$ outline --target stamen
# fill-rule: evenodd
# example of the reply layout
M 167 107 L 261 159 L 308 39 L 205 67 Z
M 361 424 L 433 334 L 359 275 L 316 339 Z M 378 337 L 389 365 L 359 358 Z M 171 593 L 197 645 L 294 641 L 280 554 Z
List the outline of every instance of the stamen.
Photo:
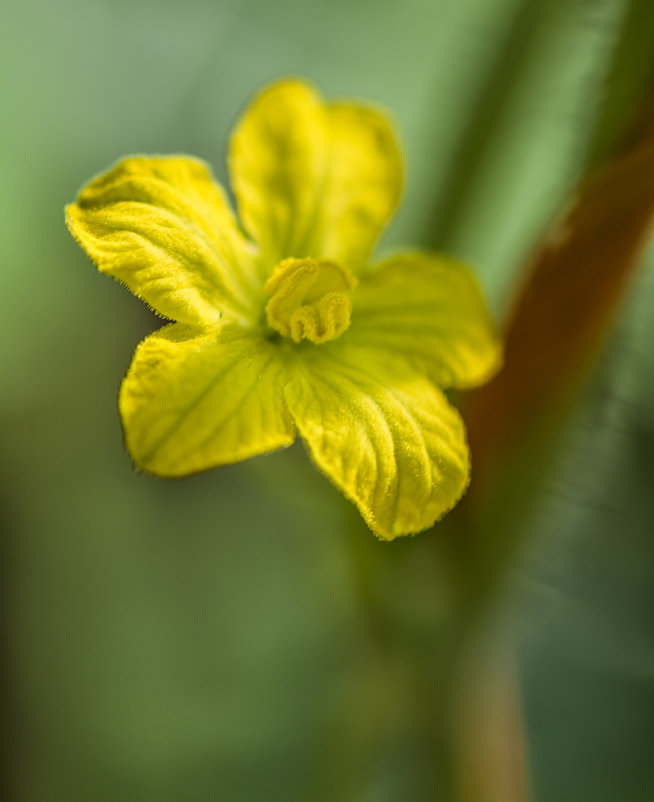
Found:
M 309 258 L 301 259 L 290 258 L 279 263 L 265 286 L 265 290 L 271 297 L 266 307 L 268 324 L 278 332 L 298 343 L 303 339 L 319 344 L 334 339 L 342 334 L 350 326 L 351 306 L 351 292 L 356 285 L 356 280 L 349 270 L 329 260 Z

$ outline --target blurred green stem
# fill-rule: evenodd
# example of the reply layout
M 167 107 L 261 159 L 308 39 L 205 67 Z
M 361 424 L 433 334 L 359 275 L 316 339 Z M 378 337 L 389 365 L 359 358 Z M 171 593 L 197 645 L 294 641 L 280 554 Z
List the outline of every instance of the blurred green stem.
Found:
M 444 569 L 445 560 L 434 560 L 430 540 L 407 540 L 405 544 L 383 545 L 363 536 L 359 523 L 354 518 L 350 541 L 362 616 L 362 630 L 355 634 L 351 652 L 363 651 L 364 657 L 352 668 L 350 683 L 334 702 L 335 713 L 331 731 L 311 786 L 321 788 L 320 802 L 355 802 L 404 799 L 414 802 L 526 802 L 525 755 L 515 672 L 506 655 L 503 636 L 492 623 L 483 607 L 473 602 L 458 577 Z

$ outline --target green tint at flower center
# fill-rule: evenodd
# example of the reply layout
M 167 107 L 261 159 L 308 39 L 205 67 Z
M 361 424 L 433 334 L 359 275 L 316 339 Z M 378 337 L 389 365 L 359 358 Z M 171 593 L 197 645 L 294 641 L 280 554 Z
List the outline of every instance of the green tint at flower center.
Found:
M 279 263 L 265 286 L 266 292 L 271 296 L 266 307 L 267 320 L 269 325 L 278 332 L 298 343 L 305 339 L 317 344 L 332 340 L 341 335 L 350 326 L 351 308 L 351 293 L 356 285 L 356 280 L 349 270 L 334 262 L 325 259 L 291 258 Z

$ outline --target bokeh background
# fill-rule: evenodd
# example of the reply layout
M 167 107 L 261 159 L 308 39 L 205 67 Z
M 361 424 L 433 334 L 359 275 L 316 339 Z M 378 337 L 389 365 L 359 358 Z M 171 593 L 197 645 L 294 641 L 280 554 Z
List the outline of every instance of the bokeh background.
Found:
M 253 92 L 272 78 L 295 73 L 313 79 L 327 95 L 370 99 L 390 109 L 403 139 L 407 166 L 406 197 L 379 250 L 405 244 L 443 248 L 471 262 L 499 321 L 538 239 L 564 208 L 588 163 L 603 117 L 609 79 L 631 4 L 625 0 L 277 0 L 4 0 L 0 33 L 1 75 L 0 495 L 8 660 L 5 681 L 8 798 L 22 802 L 214 802 L 340 800 L 338 769 L 329 773 L 332 791 L 325 790 L 325 766 L 338 735 L 334 713 L 356 688 L 370 696 L 370 722 L 385 698 L 352 561 L 352 542 L 367 550 L 396 549 L 404 571 L 419 540 L 377 545 L 348 504 L 311 465 L 301 446 L 182 481 L 161 481 L 135 472 L 124 450 L 116 407 L 117 390 L 136 343 L 158 324 L 147 309 L 116 283 L 98 274 L 64 229 L 63 209 L 88 179 L 127 153 L 189 153 L 209 160 L 220 180 L 227 181 L 224 159 L 228 131 Z M 537 802 L 645 802 L 654 796 L 654 585 L 654 253 L 648 254 L 580 402 L 546 486 L 529 520 L 530 536 L 506 591 L 501 627 L 517 656 L 533 796 Z M 352 801 L 422 800 L 412 776 L 410 750 L 389 749 Z M 654 40 L 641 36 L 630 53 L 636 64 L 654 49 Z

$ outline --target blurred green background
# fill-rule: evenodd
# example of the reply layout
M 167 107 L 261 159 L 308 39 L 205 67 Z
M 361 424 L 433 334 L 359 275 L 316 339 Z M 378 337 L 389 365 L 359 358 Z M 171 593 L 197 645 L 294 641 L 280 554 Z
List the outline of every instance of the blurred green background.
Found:
M 404 200 L 381 249 L 404 244 L 444 248 L 473 264 L 499 320 L 536 240 L 564 206 L 587 163 L 605 108 L 606 88 L 631 4 L 625 0 L 277 0 L 5 0 L 1 13 L 1 178 L 0 494 L 8 654 L 6 689 L 9 798 L 23 802 L 187 802 L 341 801 L 338 766 L 324 776 L 338 732 L 335 714 L 353 695 L 370 694 L 370 719 L 352 726 L 372 726 L 386 698 L 352 559 L 352 548 L 395 550 L 405 573 L 421 540 L 378 545 L 348 504 L 310 464 L 301 446 L 183 481 L 166 482 L 135 473 L 122 445 L 115 395 L 136 343 L 158 323 L 126 290 L 96 272 L 64 228 L 63 208 L 90 177 L 130 153 L 189 153 L 206 159 L 225 182 L 224 148 L 231 126 L 253 92 L 274 77 L 298 73 L 317 82 L 326 95 L 367 98 L 391 109 L 404 143 L 408 179 Z M 533 795 L 538 802 L 647 802 L 654 793 L 654 589 L 651 579 L 654 562 L 654 257 L 649 254 L 573 420 L 558 462 L 529 524 L 533 535 L 507 590 L 501 625 L 519 655 Z M 411 754 L 390 740 L 354 802 L 422 801 L 411 771 Z M 403 586 L 389 573 L 388 596 Z M 644 60 L 654 44 L 640 39 Z

